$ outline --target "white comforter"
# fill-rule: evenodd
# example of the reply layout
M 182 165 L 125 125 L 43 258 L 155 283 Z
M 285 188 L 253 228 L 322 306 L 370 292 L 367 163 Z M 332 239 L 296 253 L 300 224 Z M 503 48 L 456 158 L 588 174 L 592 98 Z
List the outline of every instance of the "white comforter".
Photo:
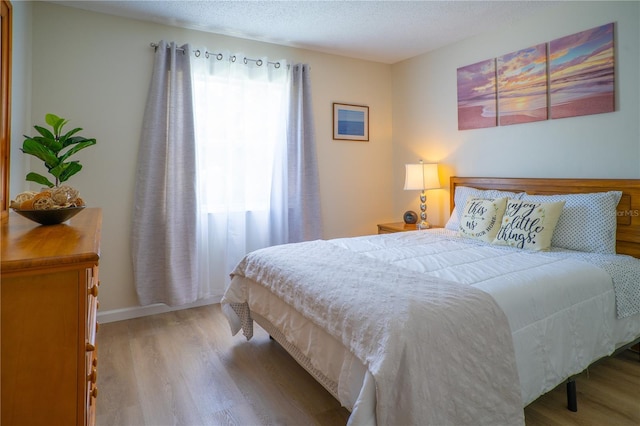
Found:
M 325 241 L 315 241 L 307 243 L 284 245 L 254 252 L 245 257 L 232 274 L 248 278 L 266 287 L 350 349 L 367 367 L 376 381 L 376 417 L 378 424 L 411 424 L 448 425 L 495 424 L 516 425 L 524 422 L 510 330 L 504 314 L 489 295 L 467 285 L 433 278 L 407 269 L 383 263 Z M 246 289 L 234 287 L 225 297 L 227 301 L 239 301 Z
M 596 265 L 601 263 L 602 255 L 566 251 L 552 252 L 533 252 L 479 242 L 459 237 L 454 232 L 446 230 L 432 230 L 428 232 L 412 232 L 331 240 L 336 245 L 381 261 L 424 273 L 430 276 L 467 284 L 491 294 L 508 318 L 513 337 L 518 371 L 521 381 L 523 406 L 528 404 L 569 377 L 579 373 L 596 360 L 611 354 L 621 343 L 632 341 L 640 336 L 640 314 L 620 321 L 616 320 L 615 294 L 611 277 L 608 272 Z M 640 261 L 635 258 L 630 266 L 628 256 L 619 256 L 620 264 L 635 269 L 619 273 L 620 280 L 629 275 L 636 276 L 640 268 Z M 627 285 L 634 285 L 633 292 L 640 293 L 640 280 Z
M 521 387 L 521 408 L 568 377 L 581 371 L 594 361 L 609 354 L 623 342 L 631 341 L 640 335 L 640 322 L 638 314 L 620 321 L 616 320 L 614 295 L 611 277 L 602 269 L 585 262 L 584 256 L 575 259 L 553 253 L 535 253 L 483 244 L 475 244 L 452 235 L 443 229 L 429 232 L 412 232 L 333 240 L 326 243 L 381 264 L 390 264 L 424 275 L 471 286 L 490 294 L 506 314 L 512 335 Z M 235 278 L 232 282 L 223 302 L 241 302 L 251 298 L 245 287 L 246 280 Z

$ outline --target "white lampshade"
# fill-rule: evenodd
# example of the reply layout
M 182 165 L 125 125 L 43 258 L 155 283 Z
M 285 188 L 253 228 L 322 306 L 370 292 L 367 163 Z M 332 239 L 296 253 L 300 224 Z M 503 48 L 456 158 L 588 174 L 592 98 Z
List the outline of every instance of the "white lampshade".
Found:
M 438 165 L 434 163 L 432 164 L 426 164 L 421 163 L 417 164 L 406 164 L 405 169 L 406 167 L 404 190 L 423 190 L 436 189 L 441 187 L 438 175 Z

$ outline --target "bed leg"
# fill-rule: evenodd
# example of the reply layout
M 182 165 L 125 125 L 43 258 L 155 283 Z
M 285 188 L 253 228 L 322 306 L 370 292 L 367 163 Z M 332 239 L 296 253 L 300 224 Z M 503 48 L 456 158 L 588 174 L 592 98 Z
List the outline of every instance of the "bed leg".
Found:
M 573 412 L 577 412 L 577 401 L 576 386 L 575 379 L 572 377 L 568 379 L 566 386 L 567 392 L 567 399 L 568 409 Z

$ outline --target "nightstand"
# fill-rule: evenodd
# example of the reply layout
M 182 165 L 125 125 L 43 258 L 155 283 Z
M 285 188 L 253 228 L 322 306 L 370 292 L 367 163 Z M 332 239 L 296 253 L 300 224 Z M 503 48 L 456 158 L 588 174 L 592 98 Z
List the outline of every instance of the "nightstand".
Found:
M 416 224 L 407 224 L 403 222 L 396 222 L 392 223 L 379 224 L 377 225 L 378 229 L 378 234 L 383 234 L 400 232 L 413 231 L 417 230 Z
M 377 225 L 378 229 L 378 234 L 383 234 L 401 232 L 413 231 L 417 230 L 417 224 L 407 224 L 403 222 L 395 222 L 393 223 L 386 223 Z M 430 229 L 441 228 L 443 226 L 434 225 L 432 224 Z

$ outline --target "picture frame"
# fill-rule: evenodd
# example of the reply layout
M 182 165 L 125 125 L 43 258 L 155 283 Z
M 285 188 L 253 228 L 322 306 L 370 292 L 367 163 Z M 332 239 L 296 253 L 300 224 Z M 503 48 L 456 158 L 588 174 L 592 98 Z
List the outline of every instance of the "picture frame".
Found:
M 497 127 L 497 93 L 496 70 L 496 59 L 491 59 L 466 66 L 457 69 L 457 88 L 458 130 L 462 130 Z
M 333 103 L 333 140 L 369 141 L 369 106 L 338 103 Z
M 500 126 L 535 122 L 548 119 L 547 96 L 548 87 L 547 70 L 547 50 L 545 42 L 540 44 L 497 57 L 498 118 Z
M 613 112 L 615 111 L 615 68 L 614 23 L 610 23 L 574 34 L 556 39 L 549 42 L 550 108 L 550 118 L 555 119 Z
M 500 126 L 612 112 L 616 112 L 616 69 L 615 22 L 606 24 L 503 55 L 496 58 L 457 68 L 458 114 L 458 130 L 464 130 Z

